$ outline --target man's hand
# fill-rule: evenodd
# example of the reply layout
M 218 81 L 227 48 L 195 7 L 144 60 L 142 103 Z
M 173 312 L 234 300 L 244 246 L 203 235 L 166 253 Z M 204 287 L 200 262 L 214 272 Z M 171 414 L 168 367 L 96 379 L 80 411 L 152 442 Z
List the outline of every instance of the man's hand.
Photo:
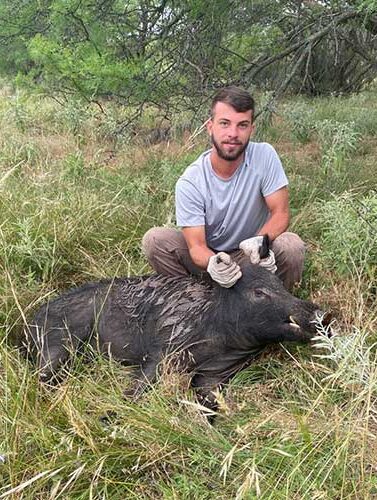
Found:
M 269 256 L 263 259 L 260 259 L 259 265 L 274 274 L 276 273 L 277 269 L 274 252 L 271 250 L 269 250 Z
M 242 275 L 239 265 L 235 262 L 233 262 L 230 256 L 224 252 L 219 252 L 218 254 L 214 255 L 209 259 L 207 268 L 207 272 L 210 274 L 211 278 L 223 287 L 228 288 L 233 286 L 239 279 Z
M 254 236 L 256 237 L 249 238 L 240 242 L 239 247 L 244 253 L 245 255 L 249 257 L 252 264 L 259 264 L 260 260 L 261 260 L 260 255 L 260 250 L 262 246 L 263 242 L 263 236 Z
M 249 257 L 252 264 L 258 264 L 274 274 L 277 269 L 275 258 L 273 251 L 269 249 L 268 257 L 261 259 L 260 254 L 263 243 L 263 236 L 257 236 L 242 241 L 239 245 L 239 248 L 243 251 L 245 255 Z

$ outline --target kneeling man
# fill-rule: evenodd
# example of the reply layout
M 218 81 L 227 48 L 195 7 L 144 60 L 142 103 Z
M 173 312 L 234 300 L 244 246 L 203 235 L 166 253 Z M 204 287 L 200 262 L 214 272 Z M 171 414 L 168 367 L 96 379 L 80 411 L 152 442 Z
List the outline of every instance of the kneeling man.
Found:
M 241 276 L 238 260 L 246 254 L 254 264 L 259 264 L 278 275 L 289 291 L 301 279 L 304 259 L 304 243 L 296 234 L 286 231 L 289 224 L 289 210 L 288 181 L 279 158 L 273 147 L 266 143 L 249 142 L 255 128 L 254 119 L 255 107 L 253 98 L 248 92 L 232 85 L 217 92 L 212 102 L 211 117 L 207 125 L 213 147 L 204 153 L 185 171 L 176 184 L 176 218 L 181 230 L 169 228 L 152 228 L 144 235 L 142 243 L 143 249 L 152 267 L 159 273 L 171 275 L 182 275 L 195 274 L 207 271 L 214 280 L 224 287 L 232 287 Z M 269 236 L 271 247 L 268 257 L 260 259 L 259 250 L 265 234 Z

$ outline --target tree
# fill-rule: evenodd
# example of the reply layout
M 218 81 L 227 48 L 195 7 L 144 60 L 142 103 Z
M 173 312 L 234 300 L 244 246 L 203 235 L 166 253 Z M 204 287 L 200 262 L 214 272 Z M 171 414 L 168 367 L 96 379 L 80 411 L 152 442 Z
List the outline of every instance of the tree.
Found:
M 0 70 L 7 75 L 21 75 L 51 94 L 63 96 L 76 94 L 90 102 L 111 99 L 134 108 L 136 115 L 147 104 L 154 104 L 166 113 L 181 108 L 199 109 L 216 87 L 232 83 L 248 87 L 256 86 L 272 90 L 276 98 L 288 90 L 314 95 L 358 91 L 376 76 L 377 0 L 219 0 L 215 1 L 193 0 L 14 0 L 3 0 L 0 6 Z

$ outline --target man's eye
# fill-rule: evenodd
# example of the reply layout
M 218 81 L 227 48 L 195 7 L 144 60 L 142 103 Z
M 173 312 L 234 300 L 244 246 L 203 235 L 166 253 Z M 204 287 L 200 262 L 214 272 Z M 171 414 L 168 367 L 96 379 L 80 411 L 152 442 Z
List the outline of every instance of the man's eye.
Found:
M 220 125 L 224 127 L 228 125 L 228 122 L 220 122 Z

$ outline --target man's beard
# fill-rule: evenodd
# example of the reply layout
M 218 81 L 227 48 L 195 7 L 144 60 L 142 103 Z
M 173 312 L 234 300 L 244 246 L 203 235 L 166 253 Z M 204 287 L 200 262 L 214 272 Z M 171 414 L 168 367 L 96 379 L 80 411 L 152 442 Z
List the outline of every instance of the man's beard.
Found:
M 238 159 L 244 152 L 247 147 L 248 143 L 248 140 L 245 144 L 239 143 L 235 143 L 236 148 L 233 152 L 229 153 L 228 153 L 223 149 L 221 144 L 219 144 L 214 138 L 212 134 L 211 137 L 211 141 L 216 150 L 219 157 L 227 161 L 234 161 Z M 231 141 L 230 144 L 232 144 Z

